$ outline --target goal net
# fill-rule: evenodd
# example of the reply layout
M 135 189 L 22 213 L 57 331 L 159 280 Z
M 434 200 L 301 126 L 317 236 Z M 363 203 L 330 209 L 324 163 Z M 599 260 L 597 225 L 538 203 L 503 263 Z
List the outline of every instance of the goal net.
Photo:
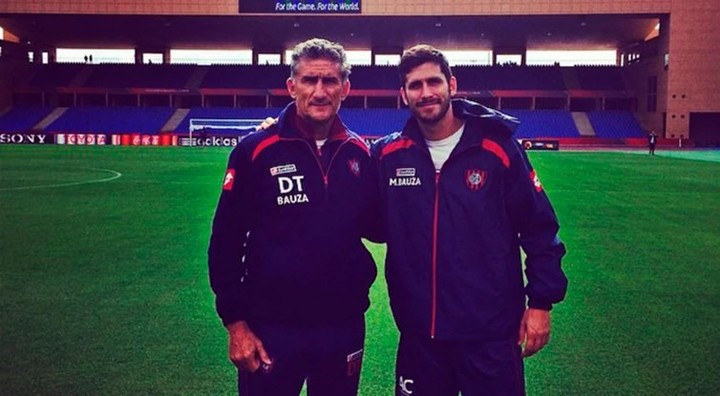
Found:
M 187 146 L 194 146 L 198 145 L 198 139 L 207 138 L 208 134 L 219 135 L 224 135 L 238 137 L 243 136 L 255 131 L 258 126 L 265 120 L 261 119 L 220 119 L 198 118 L 193 118 L 189 120 L 189 134 L 187 140 L 181 138 L 180 145 Z

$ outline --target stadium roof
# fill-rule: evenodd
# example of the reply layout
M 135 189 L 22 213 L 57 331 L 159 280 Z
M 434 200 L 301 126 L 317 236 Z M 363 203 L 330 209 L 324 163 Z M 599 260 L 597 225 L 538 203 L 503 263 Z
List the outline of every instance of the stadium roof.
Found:
M 53 48 L 127 48 L 131 47 L 180 48 L 290 48 L 296 43 L 310 37 L 326 37 L 340 42 L 348 49 L 372 48 L 393 50 L 421 42 L 432 44 L 444 49 L 510 47 L 534 49 L 611 49 L 642 41 L 651 34 L 658 22 L 659 15 L 469 16 L 388 16 L 384 17 L 355 15 L 331 16 L 298 15 L 294 16 L 182 16 L 19 14 L 2 14 L 0 18 L 0 25 L 24 42 L 35 46 Z

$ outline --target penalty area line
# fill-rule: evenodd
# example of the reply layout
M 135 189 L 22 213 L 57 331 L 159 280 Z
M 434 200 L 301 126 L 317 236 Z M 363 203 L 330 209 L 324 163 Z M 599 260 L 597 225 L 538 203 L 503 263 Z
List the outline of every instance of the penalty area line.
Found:
M 114 170 L 109 169 L 97 168 L 80 168 L 85 169 L 100 171 L 105 172 L 112 174 L 112 176 L 104 178 L 98 179 L 87 180 L 75 182 L 30 186 L 22 186 L 14 187 L 0 188 L 0 192 L 5 191 L 13 191 L 26 190 L 48 188 L 68 187 L 88 184 L 108 182 L 122 177 L 122 173 Z

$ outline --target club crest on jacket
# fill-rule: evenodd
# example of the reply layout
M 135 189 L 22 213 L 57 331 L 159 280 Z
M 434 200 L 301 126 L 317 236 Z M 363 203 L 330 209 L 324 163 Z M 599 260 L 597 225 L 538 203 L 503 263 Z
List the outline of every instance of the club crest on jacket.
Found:
M 356 177 L 360 177 L 360 165 L 358 160 L 356 159 L 352 159 L 347 162 L 349 169 Z
M 487 171 L 476 169 L 467 169 L 465 172 L 466 186 L 472 191 L 476 191 L 483 187 L 486 181 L 487 177 Z

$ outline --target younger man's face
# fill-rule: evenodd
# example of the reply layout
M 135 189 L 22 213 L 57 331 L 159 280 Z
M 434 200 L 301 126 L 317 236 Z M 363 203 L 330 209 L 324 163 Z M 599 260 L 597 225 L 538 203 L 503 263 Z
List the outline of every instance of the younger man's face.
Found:
M 412 69 L 406 76 L 405 86 L 401 88 L 401 94 L 404 101 L 414 116 L 421 122 L 427 124 L 435 124 L 446 116 L 450 107 L 450 102 L 457 89 L 457 82 L 453 75 L 449 82 L 442 72 L 440 65 L 432 62 L 427 62 Z

